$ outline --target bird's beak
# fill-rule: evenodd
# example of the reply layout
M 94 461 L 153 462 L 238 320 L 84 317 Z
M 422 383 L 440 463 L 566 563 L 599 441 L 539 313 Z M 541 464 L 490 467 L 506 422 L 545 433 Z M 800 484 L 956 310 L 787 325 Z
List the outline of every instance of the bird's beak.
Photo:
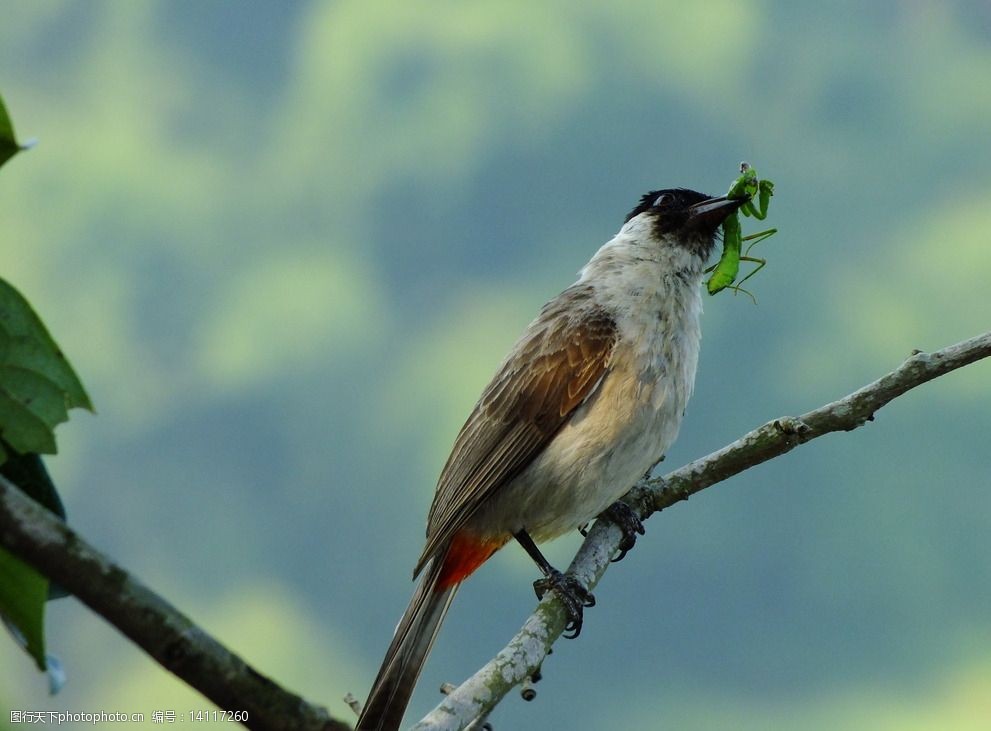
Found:
M 699 230 L 711 233 L 731 214 L 746 202 L 746 198 L 729 198 L 724 196 L 707 199 L 689 208 L 690 217 L 687 224 Z

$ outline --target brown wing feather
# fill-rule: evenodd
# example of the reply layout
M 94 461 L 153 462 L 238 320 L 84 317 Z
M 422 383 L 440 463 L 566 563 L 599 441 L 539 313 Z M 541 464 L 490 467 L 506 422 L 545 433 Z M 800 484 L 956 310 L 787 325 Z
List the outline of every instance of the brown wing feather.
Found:
M 574 412 L 595 390 L 608 368 L 617 334 L 615 323 L 606 311 L 582 302 L 592 295 L 588 288 L 573 287 L 545 306 L 539 317 L 528 329 L 481 396 L 456 439 L 440 477 L 428 520 L 427 542 L 416 569 L 416 574 L 494 492 L 511 480 L 535 458 Z

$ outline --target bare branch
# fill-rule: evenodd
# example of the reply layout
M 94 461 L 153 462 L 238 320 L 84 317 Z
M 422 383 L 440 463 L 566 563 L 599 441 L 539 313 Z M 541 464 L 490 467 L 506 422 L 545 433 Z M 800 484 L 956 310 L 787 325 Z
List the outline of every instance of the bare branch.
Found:
M 283 689 L 232 653 L 170 604 L 90 545 L 53 514 L 28 497 L 0 475 L 0 544 L 67 589 L 143 649 L 161 665 L 225 710 L 248 711 L 248 728 L 278 731 L 297 729 L 328 731 L 349 731 L 349 726 L 330 717 L 326 709 L 311 705 L 302 698 Z
M 720 450 L 659 478 L 640 481 L 623 499 L 644 519 L 710 486 L 827 433 L 853 430 L 872 420 L 875 412 L 895 398 L 928 381 L 991 355 L 991 336 L 990 332 L 932 353 L 915 352 L 900 367 L 848 396 L 797 417 L 783 417 L 767 423 Z M 503 697 L 538 668 L 566 625 L 563 606 L 552 592 L 547 594 L 511 641 L 489 662 L 452 692 L 414 727 L 414 731 L 461 731 L 477 717 L 489 714 Z M 590 590 L 598 583 L 616 552 L 622 536 L 619 528 L 600 518 L 592 527 L 568 570 Z

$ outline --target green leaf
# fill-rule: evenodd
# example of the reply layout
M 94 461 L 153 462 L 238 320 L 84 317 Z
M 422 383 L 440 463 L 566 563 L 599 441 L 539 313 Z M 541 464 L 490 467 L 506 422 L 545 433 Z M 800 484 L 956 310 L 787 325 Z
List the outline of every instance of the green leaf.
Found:
M 90 400 L 77 376 L 38 316 L 20 293 L 0 278 L 0 471 L 35 499 L 64 518 L 64 508 L 38 454 L 56 452 L 54 427 L 68 418 L 68 409 L 77 407 L 93 410 Z M 42 672 L 49 669 L 44 642 L 44 604 L 49 597 L 66 593 L 33 568 L 0 548 L 0 616 Z M 0 97 L 0 167 L 24 147 L 17 143 L 12 123 Z M 50 677 L 53 689 L 57 687 L 58 663 L 53 661 Z
M 44 453 L 53 454 L 57 451 L 53 428 L 68 418 L 64 394 L 58 386 L 43 376 L 21 368 L 0 365 L 0 432 L 5 440 L 20 453 Z
M 29 565 L 11 555 L 6 551 L 0 548 L 0 613 L 20 633 L 25 649 L 35 661 L 39 669 L 43 671 L 47 669 L 44 641 L 44 607 L 48 594 L 48 580 Z
M 8 283 L 0 278 L 0 437 L 20 453 L 56 453 L 54 426 L 68 419 L 68 409 L 79 407 L 92 410 L 92 404 L 76 374 L 40 319 L 20 293 Z M 0 460 L 8 457 L 0 444 Z
M 2 362 L 24 367 L 48 378 L 55 383 L 65 392 L 67 408 L 84 408 L 93 412 L 93 406 L 82 384 L 64 355 L 26 299 L 9 283 L 0 278 L 0 328 L 4 331 L 0 335 L 0 354 L 4 354 Z
M 18 152 L 26 148 L 17 142 L 15 136 L 12 123 L 5 107 L 2 97 L 0 97 L 0 167 Z
M 0 279 L 0 364 L 9 367 L 17 367 L 39 374 L 53 383 L 66 395 L 66 408 L 81 407 L 92 410 L 88 397 L 74 372 L 57 346 L 43 329 L 31 335 L 11 335 L 3 323 L 4 314 L 10 310 L 3 302 L 3 287 L 8 286 Z

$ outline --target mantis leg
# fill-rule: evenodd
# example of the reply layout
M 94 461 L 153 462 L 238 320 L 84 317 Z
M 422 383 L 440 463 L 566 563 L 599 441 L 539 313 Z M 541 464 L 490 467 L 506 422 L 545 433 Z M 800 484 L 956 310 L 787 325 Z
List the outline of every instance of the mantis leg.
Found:
M 740 261 L 745 261 L 757 264 L 757 266 L 742 279 L 740 281 L 737 286 L 742 284 L 762 269 L 766 264 L 766 260 L 747 256 L 740 256 Z
M 766 260 L 745 256 L 741 256 L 740 260 L 758 264 L 753 271 L 749 273 L 735 285 L 731 285 L 727 288 L 734 290 L 734 294 L 742 293 L 750 297 L 754 304 L 758 304 L 757 300 L 753 293 L 741 286 L 744 282 L 750 278 L 766 265 Z
M 743 237 L 740 241 L 749 241 L 751 242 L 747 248 L 743 253 L 745 257 L 754 246 L 778 232 L 776 228 L 763 231 Z
M 738 260 L 757 264 L 757 266 L 735 285 L 729 287 L 737 293 L 742 292 L 747 295 L 757 304 L 755 296 L 750 292 L 740 286 L 747 280 L 753 276 L 766 265 L 766 260 L 749 256 L 750 250 L 756 245 L 767 238 L 776 233 L 777 229 L 771 229 L 760 232 L 743 237 L 741 241 L 749 241 L 750 243 Z
M 745 204 L 742 205 L 740 210 L 745 216 L 752 217 L 758 220 L 764 220 L 766 217 L 770 199 L 773 194 L 773 182 L 765 180 L 760 180 L 756 187 L 756 191 L 752 194 Z M 758 199 L 758 205 L 755 205 L 753 200 L 755 194 Z

